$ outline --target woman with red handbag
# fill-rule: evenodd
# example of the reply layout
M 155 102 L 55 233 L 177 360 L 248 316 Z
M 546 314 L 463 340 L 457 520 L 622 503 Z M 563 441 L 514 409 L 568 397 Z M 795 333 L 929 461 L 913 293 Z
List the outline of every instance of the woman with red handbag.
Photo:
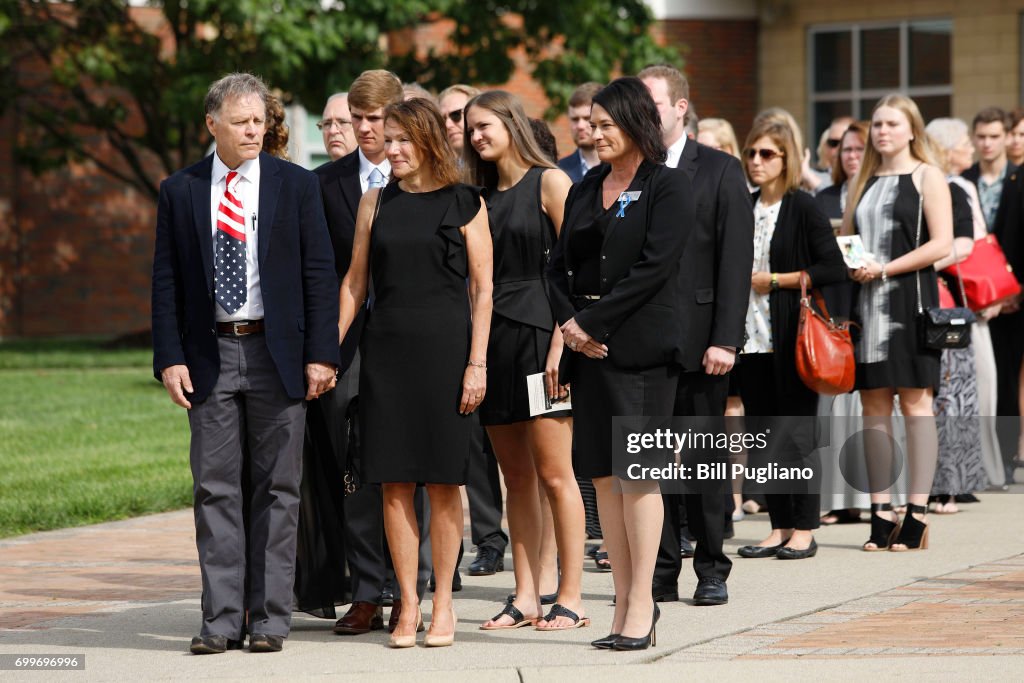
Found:
M 755 198 L 754 269 L 746 323 L 747 337 L 741 361 L 733 370 L 746 413 L 746 431 L 753 433 L 771 429 L 770 462 L 802 461 L 815 449 L 813 424 L 819 396 L 804 385 L 797 373 L 795 357 L 800 304 L 800 275 L 805 272 L 815 287 L 845 278 L 843 260 L 828 220 L 809 195 L 800 191 L 800 158 L 792 129 L 786 124 L 764 119 L 757 121 L 747 138 L 744 153 L 747 179 L 758 188 Z M 756 558 L 802 559 L 814 556 L 818 548 L 812 533 L 819 525 L 820 493 L 781 488 L 777 481 L 766 496 L 772 528 L 770 535 L 758 544 L 739 548 L 741 557 Z M 807 417 L 798 423 L 788 418 Z
M 994 419 L 977 417 L 996 415 L 997 375 L 988 322 L 999 313 L 1000 304 L 977 311 L 977 320 L 972 327 L 970 348 L 943 351 L 942 385 L 935 400 L 936 414 L 945 416 L 945 423 L 939 425 L 939 459 L 932 493 L 939 498 L 934 511 L 947 514 L 957 512 L 954 496 L 983 489 L 988 485 L 1003 485 L 1004 473 Z M 960 119 L 940 118 L 930 122 L 926 129 L 937 150 L 943 154 L 942 167 L 947 172 L 953 200 L 955 252 L 935 264 L 936 271 L 943 271 L 956 263 L 962 263 L 970 257 L 976 241 L 988 237 L 976 186 L 959 175 L 971 165 L 974 151 L 967 124 Z M 954 297 L 960 296 L 958 278 L 947 271 L 942 275 Z

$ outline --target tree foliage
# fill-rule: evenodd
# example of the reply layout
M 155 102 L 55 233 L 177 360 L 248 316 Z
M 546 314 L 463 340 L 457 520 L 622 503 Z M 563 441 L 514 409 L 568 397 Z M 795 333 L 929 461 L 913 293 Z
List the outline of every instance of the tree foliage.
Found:
M 568 94 L 576 84 L 589 80 L 604 81 L 617 72 L 630 73 L 649 61 L 679 60 L 678 52 L 658 47 L 647 33 L 652 15 L 641 0 L 167 0 L 151 2 L 149 12 L 124 0 L 81 0 L 61 4 L 44 0 L 0 0 L 0 89 L 0 112 L 16 106 L 21 125 L 17 147 L 18 161 L 37 172 L 60 167 L 73 160 L 90 159 L 103 170 L 155 199 L 159 178 L 202 156 L 207 140 L 201 105 L 208 84 L 228 71 L 241 70 L 259 74 L 286 98 L 317 112 L 328 94 L 343 89 L 365 68 L 390 68 L 404 79 L 438 89 L 454 82 L 504 83 L 514 71 L 513 55 L 521 49 L 553 105 L 548 114 L 563 110 Z M 449 48 L 421 54 L 384 49 L 389 34 L 403 36 L 418 24 L 454 20 Z

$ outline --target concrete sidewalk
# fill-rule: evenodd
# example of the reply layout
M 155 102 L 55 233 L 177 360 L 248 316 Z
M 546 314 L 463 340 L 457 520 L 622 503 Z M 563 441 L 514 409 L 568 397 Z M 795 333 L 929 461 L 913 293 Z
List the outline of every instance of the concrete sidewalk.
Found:
M 45 680 L 126 680 L 355 678 L 388 681 L 534 681 L 571 678 L 575 680 L 679 680 L 685 675 L 730 680 L 816 678 L 847 680 L 898 677 L 986 680 L 1019 678 L 1024 666 L 1024 499 L 1018 494 L 984 494 L 981 504 L 962 505 L 958 516 L 931 515 L 930 550 L 913 553 L 864 553 L 858 549 L 869 533 L 867 524 L 822 528 L 816 535 L 821 550 L 816 558 L 795 562 L 737 559 L 729 583 L 731 602 L 723 607 L 695 607 L 687 600 L 662 606 L 657 647 L 638 653 L 615 653 L 590 649 L 589 641 L 607 632 L 613 610 L 611 574 L 597 573 L 589 560 L 584 575 L 586 606 L 593 628 L 543 634 L 530 629 L 494 633 L 478 631 L 477 625 L 497 612 L 514 583 L 511 570 L 489 577 L 464 577 L 464 590 L 455 596 L 460 623 L 453 648 L 389 650 L 383 630 L 359 638 L 332 635 L 332 622 L 297 614 L 283 653 L 257 656 L 242 651 L 204 657 L 189 656 L 186 649 L 200 622 L 199 581 L 191 513 L 187 511 L 0 541 L 0 655 L 85 654 L 86 671 L 47 672 Z M 737 537 L 726 543 L 729 551 L 767 535 L 767 516 L 762 513 L 736 524 Z M 36 672 L 2 671 L 3 680 L 43 680 Z M 694 579 L 687 563 L 680 581 L 681 595 L 692 594 Z M 425 619 L 429 620 L 430 600 L 424 601 Z

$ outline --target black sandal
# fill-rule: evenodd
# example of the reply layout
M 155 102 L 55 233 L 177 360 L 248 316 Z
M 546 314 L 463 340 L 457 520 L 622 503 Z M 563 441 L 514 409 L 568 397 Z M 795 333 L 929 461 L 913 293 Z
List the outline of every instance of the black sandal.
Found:
M 542 620 L 549 623 L 553 621 L 558 617 L 565 617 L 573 621 L 572 626 L 542 628 L 535 625 L 535 630 L 547 631 L 566 630 L 590 626 L 590 618 L 585 616 L 581 617 L 571 610 L 561 605 L 556 603 L 551 609 L 548 614 L 543 617 Z
M 862 550 L 869 552 L 883 551 L 889 549 L 900 528 L 898 523 L 884 518 L 877 513 L 881 511 L 892 511 L 892 503 L 872 503 L 870 520 L 871 524 L 871 532 L 869 540 L 862 545 Z M 866 547 L 870 544 L 875 544 L 873 548 Z
M 595 553 L 594 560 L 597 569 L 603 572 L 608 572 L 612 571 L 612 567 L 607 551 L 599 551 Z
M 917 519 L 914 514 L 927 515 L 927 507 L 908 503 L 906 514 L 900 527 L 898 535 L 890 545 L 889 550 L 893 552 L 902 552 L 928 549 L 928 524 L 924 521 Z M 906 546 L 902 548 L 891 547 L 895 544 Z
M 844 508 L 831 510 L 820 517 L 820 524 L 823 526 L 860 523 L 861 519 L 859 509 Z M 832 521 L 825 520 L 830 517 L 835 519 Z
M 502 625 L 492 626 L 480 625 L 479 630 L 500 630 L 517 629 L 523 627 L 535 625 L 537 620 L 536 618 L 527 618 L 513 605 L 509 602 L 501 612 L 492 618 L 491 621 L 496 621 L 501 617 L 507 615 L 513 619 L 513 623 L 509 625 Z

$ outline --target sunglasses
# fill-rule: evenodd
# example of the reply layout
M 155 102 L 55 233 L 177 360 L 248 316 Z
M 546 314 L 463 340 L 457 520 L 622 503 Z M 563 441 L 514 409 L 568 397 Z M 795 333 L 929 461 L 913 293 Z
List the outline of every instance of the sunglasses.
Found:
M 463 114 L 463 110 L 455 110 L 448 113 L 447 116 L 454 124 L 459 124 L 462 122 Z
M 830 138 L 826 140 L 827 147 L 834 149 L 838 147 L 841 143 L 841 139 L 832 139 Z
M 764 162 L 769 162 L 777 157 L 782 158 L 785 154 L 769 149 L 747 149 L 745 153 L 748 160 L 752 160 L 759 155 Z

